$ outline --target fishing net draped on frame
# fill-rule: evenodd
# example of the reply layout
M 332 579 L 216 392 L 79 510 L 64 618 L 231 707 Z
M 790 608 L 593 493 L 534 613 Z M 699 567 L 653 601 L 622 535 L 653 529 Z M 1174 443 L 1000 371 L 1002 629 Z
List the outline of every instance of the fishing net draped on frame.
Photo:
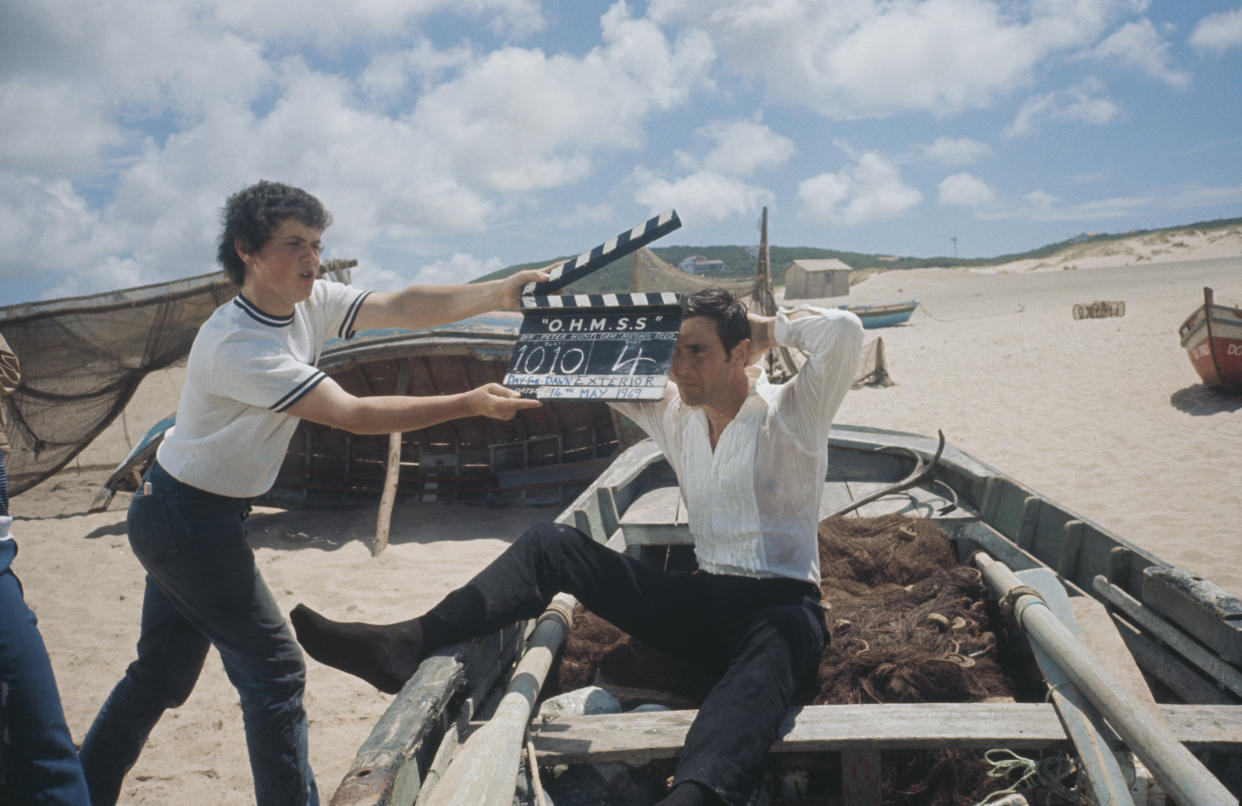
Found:
M 21 384 L 11 397 L 4 399 L 6 429 L 11 447 L 5 461 L 13 494 L 22 492 L 57 472 L 94 439 L 123 410 L 145 375 L 184 358 L 200 325 L 214 309 L 235 295 L 236 289 L 220 272 L 177 281 L 83 297 L 22 304 L 0 308 L 0 329 L 22 363 Z
M 173 365 L 186 357 L 199 327 L 216 308 L 233 297 L 237 290 L 221 271 L 179 280 L 87 296 L 0 307 L 0 330 L 21 362 L 21 382 L 12 396 L 0 398 L 10 448 L 4 459 L 11 495 L 29 489 L 64 467 L 120 414 L 147 373 Z M 357 261 L 347 260 L 322 263 L 319 275 L 348 282 L 348 271 Z

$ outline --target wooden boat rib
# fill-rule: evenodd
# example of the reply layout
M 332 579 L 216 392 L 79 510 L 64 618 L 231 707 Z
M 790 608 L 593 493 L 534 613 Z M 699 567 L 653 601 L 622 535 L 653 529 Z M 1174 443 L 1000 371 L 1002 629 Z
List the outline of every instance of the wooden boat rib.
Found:
M 1187 351 L 1192 365 L 1205 384 L 1233 391 L 1242 391 L 1242 308 L 1214 304 L 1212 288 L 1204 288 L 1204 303 L 1191 314 L 1179 328 L 1180 344 Z
M 897 512 L 936 519 L 963 562 L 980 549 L 1033 584 L 1050 579 L 1090 630 L 1089 644 L 1098 649 L 1113 642 L 1104 671 L 1119 678 L 1117 686 L 1150 700 L 1145 719 L 1159 719 L 1167 735 L 1210 761 L 1212 770 L 1235 770 L 1226 781 L 1236 794 L 1242 787 L 1242 603 L 1206 580 L 1175 569 L 1147 551 L 1077 515 L 949 445 L 932 468 L 927 466 L 938 450 L 937 441 L 917 435 L 847 426 L 833 428 L 823 508 L 825 515 L 870 497 L 857 514 L 868 517 Z M 462 743 L 500 695 L 517 658 L 504 653 L 521 645 L 510 633 L 452 647 L 428 659 L 406 685 L 363 747 L 331 803 L 340 806 L 413 802 L 422 784 L 442 802 L 483 803 L 462 792 L 436 792 Z M 1063 702 L 1055 703 L 919 704 L 803 707 L 792 711 L 773 754 L 842 753 L 844 804 L 878 804 L 880 751 L 898 749 L 1069 747 L 1073 735 Z M 690 543 L 672 469 L 651 442 L 643 441 L 620 454 L 600 477 L 557 518 L 638 558 L 664 559 L 668 547 Z M 528 736 L 539 764 L 640 761 L 676 756 L 693 712 L 560 718 Z M 1221 784 L 1208 772 L 1186 785 L 1220 793 Z M 1131 600 L 1131 610 L 1104 609 L 1112 596 Z M 896 484 L 907 489 L 875 498 L 873 494 Z M 1151 701 L 1149 683 L 1169 702 Z M 1159 619 L 1167 630 L 1157 635 L 1149 625 Z M 514 740 L 527 743 L 523 721 Z

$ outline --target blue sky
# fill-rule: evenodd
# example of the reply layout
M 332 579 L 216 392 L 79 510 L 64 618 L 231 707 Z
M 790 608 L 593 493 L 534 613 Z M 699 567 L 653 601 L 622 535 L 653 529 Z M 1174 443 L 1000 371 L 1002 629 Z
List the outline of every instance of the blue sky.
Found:
M 0 305 L 128 287 L 212 271 L 220 205 L 230 193 L 263 177 L 299 185 L 320 196 L 336 218 L 324 238 L 329 257 L 357 257 L 356 285 L 388 289 L 414 282 L 460 282 L 507 265 L 582 251 L 660 210 L 676 207 L 684 225 L 660 244 L 755 244 L 760 208 L 769 207 L 772 243 L 903 255 L 980 257 L 1024 250 L 1086 231 L 1115 232 L 1242 215 L 1242 4 L 1201 0 L 674 0 L 550 3 L 533 0 L 358 0 L 346 3 L 167 0 L 5 0 L 0 21 Z

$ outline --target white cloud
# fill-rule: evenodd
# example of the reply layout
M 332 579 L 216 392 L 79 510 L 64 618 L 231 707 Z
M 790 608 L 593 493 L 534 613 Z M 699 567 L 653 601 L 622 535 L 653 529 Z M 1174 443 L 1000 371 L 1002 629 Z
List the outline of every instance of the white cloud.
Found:
M 2 121 L 4 144 L 0 151 L 0 167 L 43 177 L 78 176 L 98 170 L 102 152 L 119 147 L 135 138 L 112 120 L 104 97 L 89 85 L 57 80 L 15 78 L 0 83 L 0 121 Z
M 706 70 L 714 55 L 709 40 L 700 34 L 671 43 L 651 22 L 630 18 L 623 5 L 614 6 L 602 19 L 603 44 L 581 58 L 510 48 L 494 51 L 462 71 L 461 75 L 428 91 L 420 99 L 409 121 L 429 138 L 446 161 L 445 172 L 481 187 L 512 193 L 562 185 L 580 180 L 592 169 L 594 152 L 636 148 L 643 141 L 643 121 L 653 112 L 678 106 L 705 80 Z
M 466 42 L 447 49 L 437 49 L 432 41 L 420 37 L 413 47 L 397 50 L 382 50 L 373 54 L 371 59 L 358 78 L 359 85 L 368 97 L 387 102 L 398 102 L 411 87 L 412 79 L 431 84 L 470 64 L 476 57 L 474 49 Z
M 979 207 L 991 204 L 995 199 L 995 195 L 991 188 L 980 179 L 968 173 L 962 172 L 947 177 L 939 184 L 939 204 L 972 207 Z
M 1196 25 L 1190 37 L 1190 43 L 1197 48 L 1214 52 L 1218 54 L 1233 48 L 1242 46 L 1242 7 L 1216 13 L 1201 19 Z
M 453 253 L 451 257 L 424 265 L 416 271 L 413 282 L 436 285 L 447 284 L 461 284 L 473 279 L 504 268 L 504 264 L 496 257 L 485 259 L 462 253 Z M 409 283 L 400 282 L 394 287 L 401 287 Z
M 991 148 L 987 144 L 970 138 L 957 138 L 939 137 L 933 142 L 922 147 L 922 152 L 925 157 L 933 160 L 940 164 L 953 167 L 969 165 L 991 154 Z
M 848 170 L 835 173 L 826 173 L 804 180 L 799 184 L 798 197 L 802 205 L 801 216 L 806 220 L 823 223 L 861 224 L 892 218 L 918 205 L 923 198 L 920 192 L 904 183 L 896 166 L 886 158 L 873 152 L 862 154 L 858 162 Z
M 1163 39 L 1149 20 L 1145 19 L 1127 23 L 1090 51 L 1092 58 L 1104 62 L 1115 63 L 1126 68 L 1135 68 L 1175 88 L 1183 88 L 1189 84 L 1191 78 L 1187 72 L 1175 70 L 1171 65 L 1170 44 Z
M 748 176 L 761 168 L 777 166 L 785 162 L 795 154 L 796 148 L 792 140 L 777 133 L 756 120 L 726 122 L 715 122 L 702 127 L 698 133 L 716 143 L 703 160 L 703 165 L 707 170 L 738 177 Z
M 687 35 L 672 43 L 652 22 L 633 19 L 620 3 L 602 17 L 602 43 L 581 57 L 508 47 L 477 55 L 465 44 L 441 52 L 423 41 L 389 58 L 373 58 L 370 71 L 353 77 L 322 72 L 308 56 L 281 56 L 290 45 L 244 40 L 227 29 L 231 24 L 269 22 L 265 36 L 309 37 L 330 31 L 330 23 L 284 21 L 278 7 L 163 5 L 153 8 L 122 2 L 105 8 L 83 4 L 77 17 L 32 7 L 19 9 L 47 48 L 21 53 L 0 80 L 0 119 L 27 122 L 0 144 L 0 168 L 45 191 L 4 205 L 7 255 L 29 257 L 26 267 L 103 266 L 112 255 L 134 262 L 144 283 L 213 270 L 216 214 L 228 194 L 261 178 L 285 181 L 317 193 L 338 217 L 326 239 L 336 255 L 356 257 L 371 247 L 407 253 L 457 233 L 485 231 L 533 191 L 565 185 L 587 177 L 599 154 L 635 148 L 643 141 L 645 118 L 683 103 L 704 81 L 714 53 L 705 35 Z M 379 37 L 378 29 L 446 5 L 438 0 L 407 12 L 402 4 L 363 3 L 361 20 L 339 21 L 347 30 Z M 24 233 L 39 218 L 29 207 L 55 207 L 58 250 L 42 249 Z M 427 83 L 414 106 L 396 114 L 373 102 L 399 103 L 412 78 Z M 464 10 L 530 11 L 527 0 L 475 0 Z M 68 182 L 72 178 L 108 187 L 106 201 L 85 202 Z M 116 278 L 96 271 L 97 289 Z
M 100 217 L 65 179 L 48 181 L 0 170 L 0 255 L 4 256 L 0 269 L 5 279 L 25 274 L 65 274 L 77 277 L 75 288 L 91 286 L 97 276 L 94 267 L 104 264 L 108 257 L 122 250 L 123 241 L 101 221 Z M 8 303 L 0 300 L 0 307 Z
M 772 99 L 805 107 L 832 118 L 879 117 L 903 110 L 923 110 L 940 115 L 986 106 L 997 97 L 1031 83 L 1048 58 L 1090 45 L 1116 18 L 1146 5 L 1128 0 L 1050 0 L 1022 4 L 975 0 L 927 0 L 923 2 L 871 0 L 826 3 L 815 0 L 652 0 L 648 14 L 659 23 L 709 31 L 724 64 L 741 75 L 761 78 Z
M 724 220 L 739 215 L 753 216 L 762 206 L 772 204 L 773 195 L 764 189 L 750 185 L 737 178 L 708 171 L 701 171 L 671 181 L 640 168 L 633 176 L 635 184 L 634 199 L 653 213 L 675 207 L 684 223 L 690 224 Z
M 82 296 L 114 289 L 132 288 L 144 283 L 144 272 L 135 260 L 108 257 L 100 264 L 92 267 L 89 274 L 78 272 L 69 272 L 59 275 L 58 282 L 41 296 L 45 299 L 58 299 L 66 297 Z
M 1044 123 L 1070 122 L 1081 122 L 1097 125 L 1103 125 L 1115 119 L 1119 113 L 1118 107 L 1109 99 L 1099 95 L 1104 89 L 1102 82 L 1095 79 L 1087 79 L 1072 87 L 1031 97 L 1024 102 L 1014 120 L 1006 130 L 1006 134 L 1012 138 L 1035 134 Z
M 1212 186 L 1194 184 L 1178 187 L 1159 188 L 1147 193 L 1129 196 L 1116 196 L 1071 202 L 1041 190 L 1030 191 L 1014 204 L 993 206 L 975 211 L 980 218 L 998 220 L 1068 221 L 1081 225 L 1134 216 L 1164 215 L 1173 210 L 1203 210 L 1212 211 L 1235 206 L 1242 195 L 1242 185 Z

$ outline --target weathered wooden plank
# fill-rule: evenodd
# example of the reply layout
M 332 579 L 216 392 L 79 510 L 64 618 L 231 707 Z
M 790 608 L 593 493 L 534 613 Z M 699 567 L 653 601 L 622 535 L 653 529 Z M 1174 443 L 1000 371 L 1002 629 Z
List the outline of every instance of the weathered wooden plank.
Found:
M 854 498 L 847 483 L 840 481 L 829 481 L 824 484 L 824 489 L 819 512 L 820 520 L 829 513 L 840 509 L 852 503 Z
M 1212 704 L 1232 704 L 1236 701 L 1228 691 L 1210 681 L 1169 649 L 1119 616 L 1113 615 L 1113 621 L 1124 642 L 1142 669 L 1166 686 L 1185 702 Z
M 843 751 L 842 756 L 842 790 L 844 806 L 881 806 L 882 761 L 880 752 L 872 749 Z
M 680 488 L 673 486 L 668 487 L 659 487 L 646 492 L 636 498 L 621 517 L 621 524 L 671 524 L 686 523 L 686 513 L 681 501 Z
M 791 711 L 772 752 L 840 752 L 849 750 L 936 749 L 985 749 L 997 746 L 1036 749 L 1063 746 L 1069 742 L 1051 703 L 928 703 L 809 706 Z M 541 763 L 591 763 L 615 761 L 640 762 L 678 756 L 696 711 L 685 710 L 630 714 L 565 717 L 533 727 L 533 740 Z M 1242 751 L 1242 706 L 1160 705 L 1160 711 L 1176 739 L 1195 749 Z
M 1158 705 L 1140 669 L 1104 605 L 1093 597 L 1084 595 L 1069 598 L 1069 605 L 1092 653 L 1106 664 L 1115 681 L 1123 687 L 1134 704 L 1145 708 L 1154 714 L 1158 712 Z
M 640 495 L 632 502 L 620 519 L 621 526 L 627 546 L 654 545 L 685 545 L 693 542 L 686 524 L 688 517 L 677 486 L 655 488 Z

